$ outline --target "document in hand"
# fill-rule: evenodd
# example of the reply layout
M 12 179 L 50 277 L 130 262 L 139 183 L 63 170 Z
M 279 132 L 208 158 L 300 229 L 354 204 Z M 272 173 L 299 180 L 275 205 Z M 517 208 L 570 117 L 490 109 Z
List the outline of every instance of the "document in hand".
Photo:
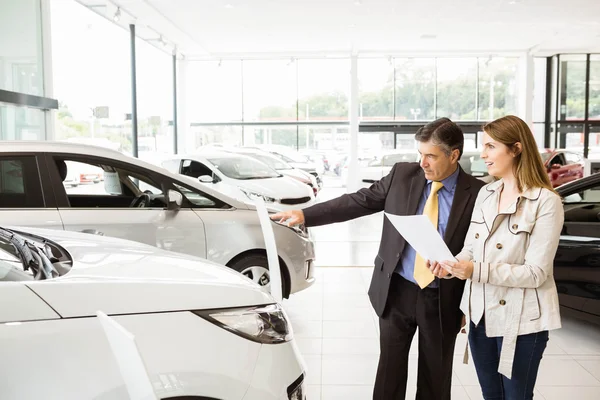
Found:
M 425 259 L 438 262 L 455 259 L 451 252 L 444 241 L 427 216 L 421 215 L 401 216 L 385 213 L 385 215 L 403 237 L 413 248 L 419 254 Z

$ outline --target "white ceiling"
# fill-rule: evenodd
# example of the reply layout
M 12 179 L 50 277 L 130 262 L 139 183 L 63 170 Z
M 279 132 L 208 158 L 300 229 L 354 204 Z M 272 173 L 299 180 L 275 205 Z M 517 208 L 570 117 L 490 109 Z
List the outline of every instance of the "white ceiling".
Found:
M 140 37 L 152 41 L 162 35 L 164 39 L 177 45 L 178 52 L 189 58 L 211 58 L 314 55 L 347 55 L 351 53 L 388 55 L 403 54 L 461 54 L 482 53 L 486 54 L 529 51 L 537 55 L 576 52 L 600 52 L 600 0 L 315 0 L 77 0 L 83 4 L 109 4 L 103 9 L 95 7 L 96 12 L 101 10 L 110 19 L 119 5 L 123 12 L 119 23 L 125 25 L 134 20 Z

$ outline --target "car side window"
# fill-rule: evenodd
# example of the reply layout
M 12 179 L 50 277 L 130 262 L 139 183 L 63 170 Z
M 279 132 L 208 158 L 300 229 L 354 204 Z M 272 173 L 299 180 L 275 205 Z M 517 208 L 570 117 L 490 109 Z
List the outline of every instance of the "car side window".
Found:
M 182 160 L 181 174 L 195 178 L 205 175 L 212 176 L 213 174 L 212 170 L 203 164 L 197 161 L 191 160 Z
M 37 160 L 34 156 L 18 157 L 0 157 L 0 208 L 40 208 L 45 206 L 38 169 Z
M 566 162 L 562 153 L 559 153 L 554 156 L 548 165 L 552 166 L 553 165 L 559 165 L 563 166 L 566 165 Z
M 136 197 L 144 193 L 152 195 L 152 202 L 146 207 L 165 207 L 166 205 L 160 183 L 154 181 L 151 177 L 144 174 L 128 170 L 117 163 L 112 164 L 110 160 L 92 159 L 67 159 L 58 157 L 53 159 L 56 164 L 66 192 L 69 206 L 73 208 L 129 208 Z
M 589 237 L 600 238 L 600 183 L 580 192 L 574 193 L 564 198 L 564 213 L 565 227 L 564 234 Z

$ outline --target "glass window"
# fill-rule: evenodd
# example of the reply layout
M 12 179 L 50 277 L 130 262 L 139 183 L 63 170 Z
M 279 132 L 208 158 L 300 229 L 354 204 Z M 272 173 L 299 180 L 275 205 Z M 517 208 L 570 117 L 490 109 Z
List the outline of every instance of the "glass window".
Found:
M 226 176 L 232 179 L 243 180 L 262 179 L 279 177 L 280 176 L 277 172 L 261 162 L 250 157 L 238 156 L 232 154 L 230 157 L 225 157 L 209 158 L 208 160 L 222 173 Z
M 589 93 L 589 120 L 600 120 L 600 54 L 595 55 L 590 55 L 590 70 Z M 599 146 L 600 144 L 596 142 L 596 146 Z
M 136 39 L 137 85 L 138 123 L 138 157 L 143 160 L 154 162 L 174 152 L 173 123 L 173 79 L 172 56 L 160 50 L 143 40 Z
M 42 110 L 16 106 L 0 104 L 0 140 L 43 140 L 45 137 L 45 114 Z
M 583 119 L 585 116 L 585 92 L 586 70 L 586 55 L 561 55 L 560 60 L 560 107 L 559 112 L 560 116 L 560 120 L 572 120 Z
M 300 139 L 298 136 L 298 129 L 304 130 L 303 127 L 299 127 L 295 125 L 267 125 L 265 126 L 248 126 L 244 127 L 244 135 L 246 139 L 243 144 L 247 146 L 258 145 L 280 145 L 296 149 Z
M 550 94 L 546 94 L 547 66 L 547 58 L 541 57 L 534 57 L 534 80 L 533 103 L 533 123 L 546 122 L 546 99 Z
M 349 93 L 349 75 L 350 63 L 348 59 L 301 59 L 296 61 L 298 65 L 298 110 L 299 120 L 348 120 Z
M 437 117 L 447 117 L 453 120 L 477 120 L 477 111 L 475 106 L 476 100 L 477 72 L 477 64 L 478 60 L 475 58 L 437 58 Z
M 359 118 L 362 120 L 392 120 L 394 113 L 393 105 L 394 99 L 394 73 L 393 69 L 394 63 L 391 57 L 387 59 L 358 59 L 359 100 Z
M 192 61 L 188 63 L 187 71 L 186 106 L 190 122 L 242 122 L 242 61 L 238 60 L 221 60 L 217 61 Z
M 54 85 L 54 93 L 59 102 L 59 108 L 55 120 L 55 132 L 57 140 L 83 141 L 87 143 L 111 148 L 132 154 L 130 44 L 128 32 L 117 26 L 112 22 L 91 11 L 77 2 L 51 0 L 51 17 Z M 138 96 L 141 105 L 145 102 Z
M 394 59 L 395 71 L 395 119 L 400 120 L 431 120 L 435 118 L 435 107 L 434 103 L 435 87 L 435 59 L 419 58 L 398 58 Z
M 44 96 L 43 81 L 41 20 L 40 0 L 21 0 L 17 1 L 5 0 L 0 0 L 0 89 L 40 96 Z
M 249 127 L 245 127 L 233 125 L 197 126 L 191 125 L 188 131 L 188 144 L 189 148 L 187 151 L 192 153 L 199 148 L 204 146 L 217 144 L 218 145 L 238 147 L 242 145 L 243 134 L 246 135 Z M 248 141 L 245 139 L 244 144 Z
M 474 119 L 485 120 L 492 120 L 510 114 L 517 114 L 517 80 L 518 58 L 478 58 L 479 66 L 479 105 L 478 116 Z M 545 86 L 541 88 L 545 90 Z
M 244 121 L 293 121 L 297 119 L 297 111 L 296 104 L 298 99 L 297 86 L 297 62 L 293 59 L 290 60 L 243 60 L 243 101 Z
M 383 156 L 383 166 L 392 166 L 399 162 L 416 162 L 419 157 L 418 153 L 410 153 L 392 154 Z
M 44 207 L 44 203 L 42 193 L 39 174 L 35 157 L 2 157 L 0 160 L 0 208 L 33 208 Z

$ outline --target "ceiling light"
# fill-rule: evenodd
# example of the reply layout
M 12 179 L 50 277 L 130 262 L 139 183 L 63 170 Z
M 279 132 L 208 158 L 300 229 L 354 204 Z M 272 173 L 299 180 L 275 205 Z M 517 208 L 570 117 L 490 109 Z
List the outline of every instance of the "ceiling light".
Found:
M 118 22 L 120 20 L 121 16 L 121 10 L 119 6 L 113 17 L 113 21 L 116 22 Z
M 225 5 L 225 8 L 232 9 L 235 7 L 231 4 L 229 3 Z
M 356 0 L 355 2 L 354 0 L 354 5 L 357 6 L 358 6 L 362 5 L 362 1 L 360 0 Z

